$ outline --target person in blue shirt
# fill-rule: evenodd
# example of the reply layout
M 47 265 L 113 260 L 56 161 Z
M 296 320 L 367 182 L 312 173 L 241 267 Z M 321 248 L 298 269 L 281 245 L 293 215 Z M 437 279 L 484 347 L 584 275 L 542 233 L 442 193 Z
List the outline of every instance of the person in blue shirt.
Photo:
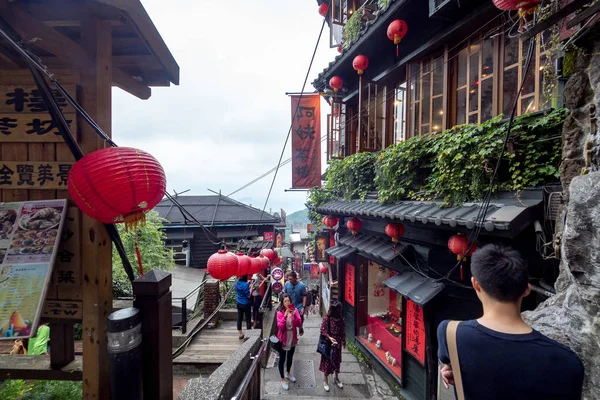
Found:
M 533 399 L 556 400 L 581 400 L 584 375 L 584 367 L 578 356 L 567 347 L 543 335 L 526 324 L 521 317 L 521 300 L 530 293 L 531 287 L 528 281 L 528 270 L 526 262 L 517 251 L 511 248 L 494 244 L 489 244 L 476 251 L 471 258 L 472 285 L 483 306 L 483 315 L 480 319 L 460 322 L 456 332 L 456 343 L 464 396 L 465 400 L 529 400 Z M 441 370 L 442 379 L 447 388 L 455 383 L 454 374 L 455 366 L 451 365 L 447 342 L 447 330 L 449 321 L 443 321 L 438 328 L 438 358 L 444 365 Z
M 288 280 L 284 286 L 284 293 L 289 294 L 296 308 L 299 312 L 301 317 L 302 324 L 303 324 L 304 320 L 304 316 L 306 312 L 307 294 L 306 286 L 302 282 L 298 281 L 296 272 L 293 271 L 288 274 Z M 302 336 L 304 332 L 303 327 L 301 326 L 299 330 L 299 335 Z
M 237 328 L 239 335 L 239 339 L 242 340 L 244 339 L 244 334 L 242 330 L 242 321 L 245 316 L 246 323 L 246 329 L 251 330 L 251 295 L 250 288 L 248 282 L 248 275 L 239 276 L 235 286 L 237 305 Z

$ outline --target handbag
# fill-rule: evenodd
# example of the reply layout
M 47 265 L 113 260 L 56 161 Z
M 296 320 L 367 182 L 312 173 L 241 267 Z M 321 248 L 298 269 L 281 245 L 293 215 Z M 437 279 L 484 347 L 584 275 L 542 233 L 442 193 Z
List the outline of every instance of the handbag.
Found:
M 327 336 L 322 334 L 321 334 L 319 338 L 319 340 L 317 348 L 317 352 L 321 354 L 323 356 L 329 359 L 331 359 L 332 346 L 331 342 Z M 326 317 L 328 318 L 328 335 L 330 335 L 330 317 Z
M 280 352 L 281 351 L 283 346 L 282 342 L 278 339 L 276 335 L 273 335 L 269 338 L 271 343 L 272 349 L 278 352 Z

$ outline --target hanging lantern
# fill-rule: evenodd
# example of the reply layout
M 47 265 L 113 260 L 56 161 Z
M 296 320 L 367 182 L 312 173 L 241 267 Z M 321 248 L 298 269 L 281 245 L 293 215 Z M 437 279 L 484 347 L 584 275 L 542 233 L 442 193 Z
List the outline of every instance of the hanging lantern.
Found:
M 342 53 L 343 48 L 341 44 L 337 46 L 337 51 L 340 53 Z
M 148 153 L 136 149 L 124 147 L 111 147 L 89 153 L 74 164 L 69 173 L 68 180 L 68 189 L 71 197 L 75 203 L 85 214 L 98 221 L 109 224 L 125 222 L 127 230 L 136 228 L 138 224 L 144 225 L 145 221 L 145 213 L 155 207 L 163 197 L 166 189 L 166 180 L 164 170 L 158 161 Z
M 494 5 L 501 10 L 508 11 L 517 10 L 520 19 L 520 23 L 519 32 L 522 32 L 526 30 L 527 22 L 527 18 L 533 14 L 538 8 L 540 0 L 493 0 Z
M 359 218 L 354 217 L 347 221 L 346 225 L 353 235 L 355 234 L 362 229 L 362 222 Z
M 321 263 L 319 264 L 320 270 L 320 271 L 323 275 L 324 274 L 328 273 L 329 269 L 328 268 L 325 264 Z
M 189 249 L 188 241 L 185 238 L 182 242 L 182 251 L 183 253 L 187 253 Z
M 402 20 L 399 19 L 392 21 L 388 27 L 387 31 L 387 35 L 389 39 L 393 41 L 396 46 L 396 57 L 398 57 L 398 45 L 402 39 L 407 34 L 408 26 L 406 22 Z
M 339 220 L 340 219 L 330 216 L 326 216 L 322 219 L 322 223 L 326 228 L 331 229 L 332 229 L 338 224 Z
M 277 253 L 273 250 L 268 248 L 264 249 L 263 248 L 260 252 L 260 255 L 267 258 L 269 260 L 267 261 L 272 261 L 276 259 L 278 257 Z
M 369 65 L 369 61 L 367 57 L 363 55 L 359 55 L 354 58 L 352 65 L 359 75 L 362 75 L 365 69 L 366 70 L 367 69 Z
M 404 236 L 405 232 L 405 228 L 403 224 L 399 223 L 391 223 L 386 225 L 385 229 L 385 233 L 389 236 L 390 236 L 393 242 L 396 243 L 400 237 Z
M 237 271 L 235 275 L 238 276 L 244 276 L 250 274 L 251 266 L 251 259 L 247 256 L 241 252 L 236 254 L 236 256 L 238 259 Z
M 258 259 L 261 263 L 261 270 L 267 269 L 268 268 L 270 264 L 270 260 L 266 257 L 262 256 L 259 256 Z
M 329 85 L 337 94 L 337 91 L 343 87 L 343 79 L 338 76 L 334 76 L 330 79 L 329 84 Z
M 320 5 L 318 9 L 321 16 L 326 17 L 328 13 L 328 5 L 325 3 L 324 3 Z
M 466 236 L 462 232 L 449 238 L 448 243 L 448 248 L 452 253 L 457 255 L 457 260 L 461 262 L 460 267 L 460 279 L 463 280 L 463 267 L 462 263 L 465 259 L 473 254 L 477 248 L 477 244 L 473 243 L 472 247 Z M 470 245 L 471 249 L 469 250 Z
M 207 269 L 209 274 L 214 278 L 218 280 L 226 280 L 235 275 L 236 275 L 238 267 L 238 257 L 225 249 L 221 249 L 216 253 L 210 256 L 207 263 Z
M 253 257 L 249 257 L 250 259 L 250 267 L 249 274 L 256 274 L 261 272 L 262 266 L 262 262 L 257 258 Z
M 282 263 L 282 259 L 281 257 L 277 257 L 273 262 L 273 265 L 278 266 L 280 266 Z

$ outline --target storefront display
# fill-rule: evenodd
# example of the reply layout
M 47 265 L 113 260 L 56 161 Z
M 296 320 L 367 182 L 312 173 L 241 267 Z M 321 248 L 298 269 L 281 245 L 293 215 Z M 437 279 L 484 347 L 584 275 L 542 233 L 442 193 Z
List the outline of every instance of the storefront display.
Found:
M 368 276 L 367 317 L 367 325 L 359 327 L 359 340 L 374 354 L 399 378 L 401 378 L 402 364 L 402 296 L 384 286 L 383 282 L 396 273 L 369 260 L 367 270 Z

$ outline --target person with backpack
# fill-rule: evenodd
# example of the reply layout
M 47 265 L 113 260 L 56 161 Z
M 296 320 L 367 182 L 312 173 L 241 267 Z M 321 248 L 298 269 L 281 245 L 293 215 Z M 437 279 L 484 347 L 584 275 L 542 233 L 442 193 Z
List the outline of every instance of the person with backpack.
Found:
M 446 387 L 454 384 L 457 400 L 529 400 L 533 399 L 556 400 L 581 400 L 584 372 L 584 367 L 578 356 L 567 347 L 543 335 L 526 324 L 521 317 L 521 302 L 531 291 L 526 262 L 515 249 L 491 243 L 476 251 L 471 258 L 472 285 L 483 306 L 483 316 L 479 319 L 460 322 L 444 320 L 438 327 L 438 358 L 444 364 L 441 370 L 442 379 Z

